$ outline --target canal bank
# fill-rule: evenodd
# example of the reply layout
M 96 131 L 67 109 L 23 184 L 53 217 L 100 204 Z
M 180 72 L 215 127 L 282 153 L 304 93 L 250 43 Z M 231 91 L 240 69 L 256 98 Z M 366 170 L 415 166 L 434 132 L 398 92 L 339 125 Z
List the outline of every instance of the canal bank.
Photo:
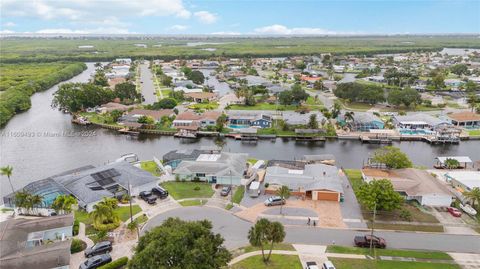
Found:
M 175 138 L 171 136 L 161 136 L 145 134 L 141 134 L 136 138 L 120 134 L 116 131 L 101 128 L 94 126 L 79 126 L 71 123 L 71 116 L 60 112 L 51 108 L 52 95 L 59 87 L 55 86 L 45 92 L 37 93 L 32 96 L 32 106 L 30 110 L 13 117 L 7 125 L 1 130 L 0 145 L 0 164 L 14 166 L 12 181 L 15 188 L 19 189 L 30 182 L 88 164 L 97 165 L 111 161 L 126 153 L 135 153 L 142 159 L 150 159 L 154 156 L 159 157 L 171 150 L 178 149 L 194 149 L 204 146 L 210 146 L 214 145 L 215 138 L 207 137 L 194 141 Z M 232 152 L 245 152 L 258 159 L 289 159 L 300 158 L 306 154 L 332 154 L 336 157 L 338 166 L 353 168 L 360 168 L 371 152 L 384 145 L 364 144 L 357 140 L 328 140 L 323 143 L 318 143 L 314 146 L 308 143 L 297 143 L 290 139 L 280 138 L 269 140 L 260 140 L 254 144 L 248 144 L 226 138 L 225 150 Z M 432 167 L 436 156 L 468 155 L 473 159 L 480 159 L 480 141 L 463 141 L 458 145 L 432 145 L 422 142 L 405 142 L 393 141 L 393 145 L 401 148 L 413 161 L 417 165 Z M 86 71 L 67 82 L 86 82 L 94 70 L 94 63 L 88 63 Z M 1 195 L 9 193 L 7 177 L 1 177 Z

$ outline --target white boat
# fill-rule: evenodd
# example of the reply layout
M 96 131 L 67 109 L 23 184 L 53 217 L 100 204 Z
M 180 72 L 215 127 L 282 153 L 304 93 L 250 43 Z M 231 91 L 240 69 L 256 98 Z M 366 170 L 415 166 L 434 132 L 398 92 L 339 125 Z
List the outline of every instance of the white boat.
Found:
M 469 215 L 474 216 L 477 214 L 477 211 L 469 205 L 467 204 L 465 205 L 461 204 L 460 207 L 463 211 Z

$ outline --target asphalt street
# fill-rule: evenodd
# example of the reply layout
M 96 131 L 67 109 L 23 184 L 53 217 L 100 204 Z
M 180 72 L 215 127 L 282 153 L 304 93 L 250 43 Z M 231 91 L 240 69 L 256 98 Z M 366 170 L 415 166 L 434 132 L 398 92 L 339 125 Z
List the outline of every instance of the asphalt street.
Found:
M 168 217 L 178 217 L 185 220 L 194 220 L 209 219 L 213 225 L 213 232 L 222 234 L 225 239 L 225 246 L 230 249 L 234 249 L 248 244 L 247 233 L 252 224 L 237 217 L 226 211 L 219 209 L 207 207 L 183 207 L 156 216 L 148 222 L 143 231 L 148 230 L 160 224 Z M 480 253 L 480 236 L 466 235 L 440 234 L 407 232 L 393 232 L 383 231 L 374 233 L 385 238 L 387 242 L 387 247 L 391 248 L 444 251 L 453 252 Z M 348 246 L 353 246 L 353 239 L 355 235 L 359 235 L 366 234 L 366 231 L 360 231 L 345 229 L 337 229 L 315 228 L 309 226 L 301 227 L 298 226 L 294 227 L 290 226 L 285 228 L 286 232 L 285 242 L 299 244 L 310 244 L 325 245 L 334 244 Z
M 141 88 L 142 94 L 145 100 L 144 100 L 143 104 L 152 104 L 157 101 L 157 98 L 155 93 L 155 89 L 153 81 L 153 75 L 150 69 L 149 68 L 149 62 L 145 60 L 145 63 L 140 64 L 140 74 Z

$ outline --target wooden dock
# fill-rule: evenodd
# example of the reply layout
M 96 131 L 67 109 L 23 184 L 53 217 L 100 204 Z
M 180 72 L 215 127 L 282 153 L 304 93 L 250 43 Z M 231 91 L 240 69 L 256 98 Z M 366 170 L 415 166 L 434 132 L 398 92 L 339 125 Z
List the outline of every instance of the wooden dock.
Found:
M 141 133 L 138 131 L 133 131 L 128 128 L 121 128 L 123 129 L 119 129 L 118 132 L 120 132 L 120 133 L 129 135 L 133 136 L 137 136 Z
M 360 135 L 360 140 L 362 143 L 377 144 L 392 144 L 393 142 L 391 138 L 383 136 L 382 138 L 381 136 L 371 137 L 366 135 L 362 135 L 361 137 Z

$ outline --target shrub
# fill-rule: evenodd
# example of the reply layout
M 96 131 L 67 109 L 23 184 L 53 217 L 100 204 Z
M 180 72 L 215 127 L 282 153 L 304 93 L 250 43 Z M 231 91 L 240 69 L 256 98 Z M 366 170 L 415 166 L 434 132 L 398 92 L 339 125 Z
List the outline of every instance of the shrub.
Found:
M 267 188 L 269 187 L 269 183 L 265 183 L 264 187 L 265 185 L 265 188 Z
M 178 182 L 180 181 L 180 177 L 177 173 L 175 176 L 175 181 Z
M 79 231 L 79 223 L 81 223 L 77 220 L 75 220 L 73 224 L 72 231 L 72 233 L 74 236 L 78 235 Z
M 199 186 L 195 186 L 194 189 L 195 191 L 199 191 L 200 189 L 200 187 Z
M 400 212 L 400 218 L 407 221 L 411 221 L 412 217 L 412 215 L 410 211 L 403 209 Z
M 71 254 L 77 253 L 84 250 L 87 246 L 86 242 L 85 242 L 82 240 L 75 238 L 73 239 L 72 239 L 70 251 L 71 251 Z
M 115 260 L 110 263 L 106 264 L 102 266 L 98 267 L 98 269 L 114 269 L 121 268 L 124 266 L 128 263 L 128 257 L 122 257 L 120 258 Z

